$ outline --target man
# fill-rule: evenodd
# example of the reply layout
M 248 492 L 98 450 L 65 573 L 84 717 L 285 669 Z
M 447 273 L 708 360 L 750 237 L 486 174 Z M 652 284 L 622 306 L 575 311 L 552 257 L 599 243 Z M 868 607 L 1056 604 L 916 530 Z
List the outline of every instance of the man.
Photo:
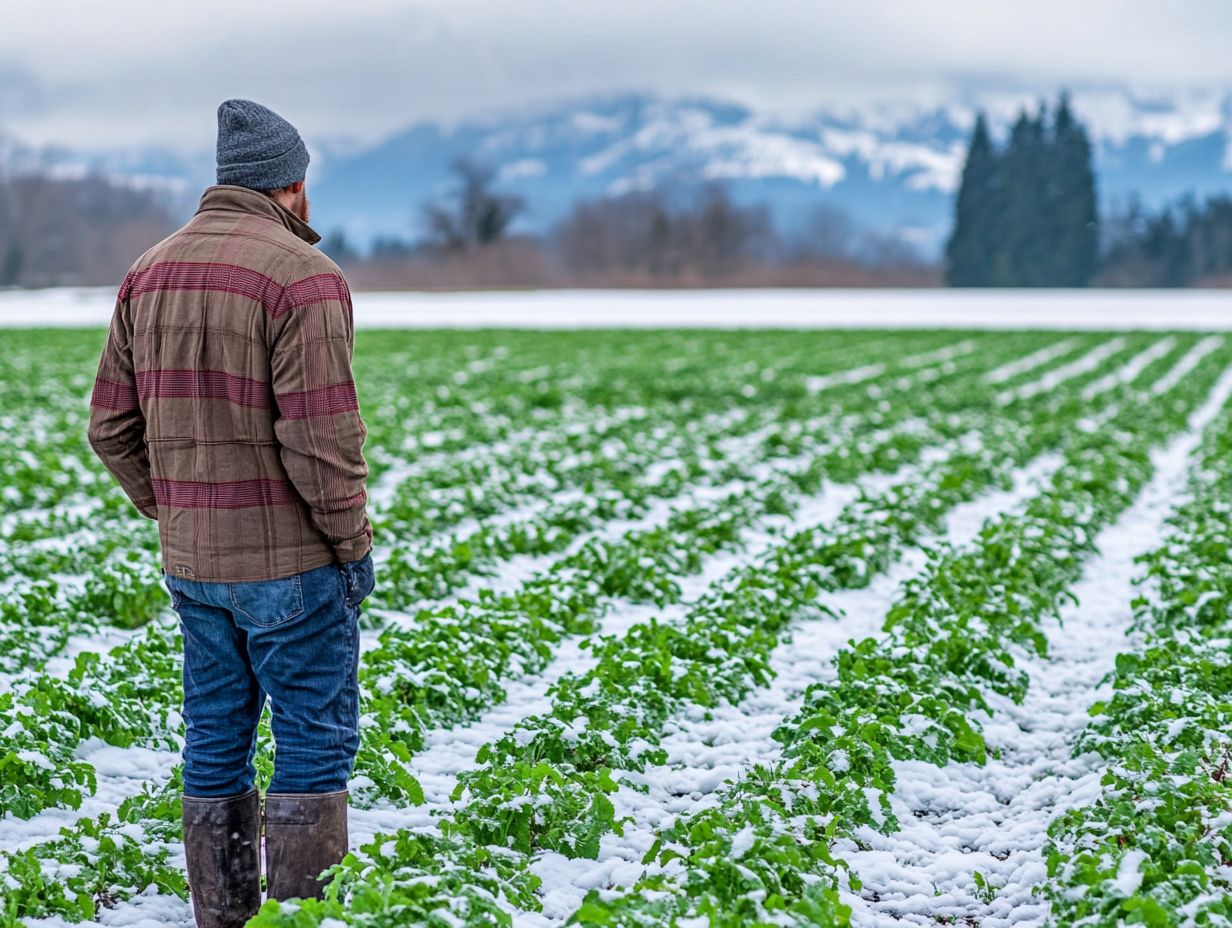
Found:
M 217 176 L 190 222 L 141 256 L 123 280 L 91 400 L 89 443 L 141 513 L 158 521 L 164 576 L 184 636 L 183 828 L 189 885 L 198 928 L 242 926 L 260 905 L 259 806 L 252 761 L 258 721 L 268 694 L 276 749 L 275 772 L 264 803 L 267 894 L 276 900 L 321 895 L 318 875 L 347 852 L 347 785 L 358 744 L 358 604 L 372 591 L 371 530 L 365 512 L 367 467 L 361 450 L 366 435 L 352 378 L 353 320 L 349 290 L 337 266 L 312 246 L 321 238 L 309 227 L 305 178 L 309 155 L 294 126 L 251 100 L 226 100 L 218 109 Z

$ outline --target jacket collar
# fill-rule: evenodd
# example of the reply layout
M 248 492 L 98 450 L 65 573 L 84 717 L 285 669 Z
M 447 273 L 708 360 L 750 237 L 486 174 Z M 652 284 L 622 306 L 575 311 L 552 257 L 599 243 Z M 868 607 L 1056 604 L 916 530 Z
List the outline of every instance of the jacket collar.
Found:
M 281 223 L 290 231 L 309 244 L 317 244 L 322 238 L 308 224 L 265 193 L 241 186 L 217 184 L 207 187 L 201 197 L 198 212 L 217 209 L 239 211 L 259 215 Z

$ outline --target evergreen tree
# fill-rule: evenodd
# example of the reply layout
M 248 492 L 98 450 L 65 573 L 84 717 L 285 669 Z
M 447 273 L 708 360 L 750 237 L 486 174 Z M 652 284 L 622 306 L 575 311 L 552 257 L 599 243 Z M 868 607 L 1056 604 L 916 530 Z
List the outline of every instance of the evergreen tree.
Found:
M 999 247 L 997 232 L 999 228 L 999 174 L 998 157 L 989 136 L 984 115 L 979 113 L 974 126 L 955 207 L 955 223 L 946 247 L 947 271 L 947 285 L 965 287 L 991 285 L 991 272 Z
M 1096 272 L 1098 257 L 1098 221 L 1095 178 L 1091 163 L 1091 148 L 1086 132 L 1074 117 L 1066 94 L 1062 93 L 1051 126 L 1043 103 L 1034 117 L 1023 110 L 1013 126 L 1003 152 L 997 152 L 990 140 L 982 114 L 976 121 L 955 206 L 955 223 L 946 248 L 947 282 L 952 286 L 1086 286 Z
M 1091 147 L 1084 128 L 1075 119 L 1070 108 L 1068 94 L 1062 92 L 1054 122 L 1050 193 L 1055 263 L 1052 286 L 1085 287 L 1096 273 L 1098 260 L 1098 223 L 1096 183 L 1091 163 Z
M 1040 286 L 1047 284 L 1053 272 L 1052 263 L 1055 256 L 1050 240 L 1051 226 L 1049 214 L 1048 179 L 1049 147 L 1045 129 L 1046 112 L 1042 105 L 1035 118 L 1023 110 L 1013 127 L 1002 162 L 1002 174 L 1005 191 L 1004 206 L 1001 216 L 1003 244 L 992 271 L 992 285 L 1008 287 Z
M 23 250 L 19 242 L 12 242 L 6 251 L 3 262 L 0 262 L 0 287 L 8 287 L 17 286 L 21 281 L 24 258 Z

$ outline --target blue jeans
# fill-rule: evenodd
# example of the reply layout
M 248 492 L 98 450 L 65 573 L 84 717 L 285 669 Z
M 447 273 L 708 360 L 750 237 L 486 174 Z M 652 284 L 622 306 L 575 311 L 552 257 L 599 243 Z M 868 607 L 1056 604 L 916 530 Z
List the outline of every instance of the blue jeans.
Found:
M 278 580 L 241 582 L 196 581 L 163 574 L 184 635 L 183 714 L 186 724 L 183 771 L 184 793 L 198 797 L 221 797 L 242 794 L 253 787 L 257 724 L 268 695 L 276 756 L 270 793 L 325 793 L 346 789 L 358 747 L 359 604 L 374 588 L 371 553 L 356 562 L 330 564 Z

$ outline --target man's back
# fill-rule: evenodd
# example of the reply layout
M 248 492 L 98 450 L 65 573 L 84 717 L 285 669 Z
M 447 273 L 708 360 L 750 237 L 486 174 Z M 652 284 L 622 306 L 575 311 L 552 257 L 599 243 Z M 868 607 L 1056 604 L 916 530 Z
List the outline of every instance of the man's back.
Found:
M 199 211 L 187 225 L 140 256 L 124 279 L 92 400 L 90 442 L 142 512 L 159 521 L 164 568 L 170 575 L 200 580 L 242 581 L 290 576 L 334 561 L 354 561 L 369 549 L 371 533 L 364 511 L 367 468 L 361 452 L 365 434 L 350 370 L 354 326 L 349 292 L 338 267 L 311 245 L 320 239 L 303 220 L 264 193 L 238 186 L 216 185 L 205 190 Z
M 359 606 L 375 587 L 365 490 L 364 429 L 351 372 L 353 321 L 348 287 L 334 263 L 312 247 L 320 239 L 307 224 L 307 148 L 295 127 L 269 108 L 249 100 L 231 98 L 218 106 L 217 185 L 206 189 L 194 219 L 136 260 L 121 287 L 91 400 L 89 442 L 140 512 L 159 521 L 165 583 L 183 635 L 183 750 L 181 811 L 187 879 L 197 928 L 229 928 L 247 923 L 261 906 L 260 849 L 264 830 L 267 896 L 279 900 L 322 896 L 321 875 L 348 852 L 348 784 L 359 745 Z M 254 760 L 258 725 L 267 702 L 277 754 L 262 808 Z

